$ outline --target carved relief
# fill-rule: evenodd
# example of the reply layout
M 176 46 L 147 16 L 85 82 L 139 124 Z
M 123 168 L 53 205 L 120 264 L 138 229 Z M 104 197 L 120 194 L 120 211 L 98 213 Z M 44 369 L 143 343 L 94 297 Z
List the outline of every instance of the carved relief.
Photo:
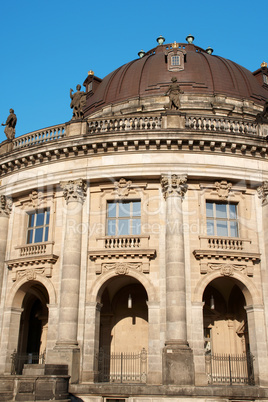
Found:
M 163 175 L 161 180 L 162 190 L 165 199 L 169 196 L 179 195 L 179 196 L 183 197 L 186 192 L 188 187 L 186 183 L 187 181 L 187 175 L 179 176 L 175 174 L 173 174 L 169 176 Z
M 232 187 L 232 183 L 228 183 L 227 181 L 223 181 L 219 182 L 215 182 L 215 186 L 219 197 L 223 199 L 227 199 L 229 195 L 229 193 Z
M 0 216 L 9 216 L 12 208 L 12 199 L 3 195 L 1 195 L 0 198 Z
M 114 183 L 115 191 L 116 195 L 121 198 L 123 197 L 127 197 L 129 194 L 130 188 L 132 184 L 132 181 L 128 180 L 128 182 L 125 178 L 121 178 L 119 181 L 115 181 Z
M 19 269 L 15 270 L 12 274 L 12 278 L 13 282 L 25 277 L 27 280 L 28 281 L 35 280 L 39 274 L 40 275 L 42 276 L 49 277 L 49 279 L 52 275 L 52 266 L 46 266 L 48 267 L 36 268 L 31 268 Z
M 104 271 L 114 270 L 117 275 L 124 275 L 128 274 L 130 269 L 132 269 L 137 270 L 141 272 L 142 270 L 142 263 L 140 262 L 137 263 L 133 262 L 117 262 L 113 263 L 106 263 L 102 264 L 102 267 Z
M 86 195 L 86 190 L 87 186 L 85 181 L 81 179 L 77 179 L 79 180 L 71 180 L 67 182 L 60 182 L 60 185 L 63 190 L 63 195 L 67 203 L 76 201 L 79 202 L 83 203 L 84 200 Z
M 44 199 L 44 195 L 42 191 L 39 191 L 33 190 L 32 193 L 29 194 L 30 201 L 29 205 L 36 209 L 37 208 L 41 205 Z
M 264 181 L 262 185 L 263 186 L 258 187 L 257 189 L 258 197 L 262 200 L 262 204 L 265 205 L 267 204 L 268 200 L 268 181 Z
M 221 264 L 208 264 L 208 266 L 211 270 L 215 271 L 216 270 L 220 270 L 221 275 L 226 276 L 232 276 L 234 275 L 234 271 L 244 271 L 247 267 L 246 265 L 228 264 L 223 263 Z

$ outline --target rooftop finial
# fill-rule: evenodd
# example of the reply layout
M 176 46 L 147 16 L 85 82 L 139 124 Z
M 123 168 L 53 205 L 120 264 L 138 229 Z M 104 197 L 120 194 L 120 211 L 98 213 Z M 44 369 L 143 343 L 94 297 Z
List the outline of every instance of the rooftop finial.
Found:
M 193 35 L 189 35 L 186 37 L 186 41 L 190 44 L 192 44 L 194 40 L 194 36 Z
M 164 41 L 165 43 L 165 38 L 161 35 L 156 39 L 159 45 L 163 45 Z
M 211 55 L 213 52 L 213 48 L 212 48 L 209 46 L 206 50 L 207 53 Z
M 145 53 L 142 49 L 139 53 L 138 51 L 138 55 L 140 58 L 144 57 Z
M 174 42 L 172 45 L 173 48 L 178 48 L 179 44 L 175 41 Z
M 267 67 L 267 62 L 262 61 L 264 62 L 261 63 L 261 68 L 263 68 Z
M 90 76 L 94 76 L 94 71 L 90 70 L 88 72 L 89 77 Z

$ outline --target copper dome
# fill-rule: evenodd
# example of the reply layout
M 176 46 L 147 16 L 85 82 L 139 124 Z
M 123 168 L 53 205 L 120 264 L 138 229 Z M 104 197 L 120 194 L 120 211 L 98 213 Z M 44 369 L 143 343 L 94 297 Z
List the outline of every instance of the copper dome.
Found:
M 164 95 L 167 90 L 173 76 L 175 76 L 184 93 L 194 94 L 215 95 L 219 94 L 241 99 L 248 99 L 261 104 L 268 98 L 268 85 L 262 86 L 254 74 L 245 68 L 227 59 L 217 56 L 209 54 L 204 50 L 192 44 L 177 44 L 178 48 L 184 53 L 184 68 L 180 71 L 169 71 L 167 64 L 167 54 L 172 48 L 172 44 L 158 46 L 145 54 L 142 58 L 134 60 L 120 67 L 106 76 L 103 80 L 93 76 L 89 76 L 83 84 L 88 86 L 87 102 L 85 112 L 85 116 L 90 114 L 106 105 L 113 104 L 132 98 L 143 97 L 155 95 Z

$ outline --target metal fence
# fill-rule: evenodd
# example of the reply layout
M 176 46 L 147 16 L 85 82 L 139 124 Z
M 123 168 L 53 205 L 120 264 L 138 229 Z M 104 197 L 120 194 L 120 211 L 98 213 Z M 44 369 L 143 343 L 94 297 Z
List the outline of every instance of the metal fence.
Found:
M 40 354 L 42 355 L 31 353 L 27 353 L 21 354 L 16 351 L 14 351 L 11 356 L 11 374 L 14 375 L 21 375 L 23 370 L 24 364 L 44 364 L 45 362 L 45 354 Z
M 127 383 L 146 383 L 147 377 L 147 351 L 143 348 L 141 352 L 135 353 L 106 353 L 101 349 L 98 355 L 98 373 L 99 371 L 98 380 L 100 382 Z
M 223 384 L 228 385 L 243 384 L 254 385 L 253 357 L 250 352 L 246 354 L 239 355 L 217 354 L 211 354 L 206 355 L 206 370 L 208 377 L 209 383 L 214 384 Z

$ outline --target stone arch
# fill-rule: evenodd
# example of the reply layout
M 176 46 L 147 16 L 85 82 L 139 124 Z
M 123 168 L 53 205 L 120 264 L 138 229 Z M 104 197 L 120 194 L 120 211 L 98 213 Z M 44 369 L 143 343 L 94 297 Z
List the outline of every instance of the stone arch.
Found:
M 245 298 L 247 306 L 254 305 L 261 305 L 262 301 L 261 296 L 255 284 L 245 275 L 238 272 L 234 272 L 232 276 L 227 277 L 231 279 L 238 285 L 242 292 Z M 199 280 L 197 284 L 193 293 L 193 298 L 192 302 L 195 303 L 202 302 L 203 295 L 204 291 L 209 284 L 215 279 L 225 277 L 218 272 L 213 272 L 206 275 Z
M 109 271 L 98 278 L 93 285 L 87 295 L 91 298 L 86 302 L 100 302 L 102 292 L 105 287 L 107 283 L 110 279 L 115 278 L 121 275 L 115 275 L 114 271 Z M 157 301 L 156 292 L 155 288 L 149 279 L 143 274 L 139 272 L 131 270 L 126 276 L 132 277 L 141 283 L 145 289 L 147 293 L 149 302 Z
M 11 289 L 7 298 L 7 304 L 6 302 L 7 307 L 14 308 L 21 308 L 23 299 L 27 291 L 34 283 L 38 283 L 42 284 L 48 293 L 49 299 L 49 304 L 56 304 L 56 294 L 55 289 L 52 283 L 48 278 L 41 276 L 37 275 L 37 279 L 29 281 L 25 278 L 21 278 L 21 279 L 15 282 Z

